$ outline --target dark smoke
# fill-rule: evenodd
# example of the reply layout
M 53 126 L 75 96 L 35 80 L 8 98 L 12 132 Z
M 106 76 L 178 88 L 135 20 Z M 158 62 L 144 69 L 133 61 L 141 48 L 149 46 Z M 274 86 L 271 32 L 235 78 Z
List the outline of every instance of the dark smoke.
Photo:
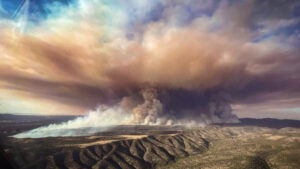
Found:
M 59 124 L 52 124 L 48 126 L 38 128 L 12 136 L 18 138 L 36 138 L 45 137 L 68 136 L 91 135 L 95 133 L 107 130 L 116 125 L 132 124 L 143 125 L 176 125 L 199 126 L 211 123 L 232 123 L 239 122 L 237 117 L 231 113 L 230 96 L 224 92 L 200 93 L 194 91 L 178 90 L 161 90 L 151 87 L 142 89 L 138 92 L 133 93 L 129 96 L 124 96 L 117 104 L 108 106 L 102 105 L 98 107 L 95 111 L 91 111 L 87 116 L 82 117 L 66 122 Z
M 230 95 L 226 93 L 221 91 L 213 92 L 199 92 L 183 90 L 157 89 L 152 87 L 143 89 L 129 97 L 124 97 L 119 104 L 121 109 L 125 110 L 125 112 L 133 114 L 133 123 L 138 124 L 181 124 L 193 121 L 197 123 L 205 124 L 212 123 L 227 123 L 238 122 L 238 118 L 232 114 L 231 104 L 231 99 Z

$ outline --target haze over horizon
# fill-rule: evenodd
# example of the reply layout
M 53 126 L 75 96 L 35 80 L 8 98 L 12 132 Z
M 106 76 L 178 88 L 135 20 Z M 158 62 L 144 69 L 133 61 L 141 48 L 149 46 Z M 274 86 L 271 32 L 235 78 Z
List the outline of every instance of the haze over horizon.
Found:
M 230 111 L 240 117 L 295 119 L 300 121 L 300 2 L 296 0 L 206 0 L 155 0 L 151 1 L 135 0 L 10 0 L 0 0 L 0 113 L 47 115 L 84 115 L 91 111 L 101 109 L 108 114 L 112 111 L 117 112 L 134 112 L 134 122 L 143 123 L 167 122 L 179 119 L 207 118 L 215 121 L 234 118 Z

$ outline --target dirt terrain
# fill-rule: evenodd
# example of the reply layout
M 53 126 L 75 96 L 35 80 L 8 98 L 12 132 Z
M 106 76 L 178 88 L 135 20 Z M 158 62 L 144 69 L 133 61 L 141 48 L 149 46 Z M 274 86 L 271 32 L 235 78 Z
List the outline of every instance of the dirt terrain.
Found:
M 92 136 L 68 137 L 59 137 L 39 138 L 33 139 L 29 138 L 17 139 L 10 136 L 19 132 L 25 131 L 30 128 L 39 126 L 35 123 L 14 123 L 11 121 L 8 126 L 16 126 L 4 128 L 6 123 L 1 123 L 1 145 L 10 161 L 14 164 L 16 168 L 48 168 L 57 168 L 66 169 L 87 168 L 136 169 L 159 168 L 163 169 L 202 168 L 258 169 L 271 168 L 295 169 L 300 166 L 300 129 L 296 127 L 299 123 L 293 122 L 291 127 L 285 120 L 285 125 L 278 125 L 284 121 L 277 121 L 277 126 L 256 126 L 250 124 L 244 125 L 210 125 L 205 127 L 187 128 L 183 126 L 116 126 L 109 131 L 95 134 Z M 47 125 L 44 120 L 40 125 Z M 266 120 L 259 123 L 261 124 L 271 120 Z M 27 128 L 21 127 L 17 124 L 21 124 Z

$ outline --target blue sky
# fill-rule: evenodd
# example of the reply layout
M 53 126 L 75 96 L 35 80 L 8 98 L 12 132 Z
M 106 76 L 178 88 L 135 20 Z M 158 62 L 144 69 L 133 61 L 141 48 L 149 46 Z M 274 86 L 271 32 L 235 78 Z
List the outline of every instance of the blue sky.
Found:
M 5 37 L 0 40 L 1 59 L 0 68 L 0 100 L 2 104 L 0 112 L 5 113 L 13 111 L 25 114 L 81 114 L 95 107 L 99 104 L 113 105 L 118 103 L 124 96 L 129 95 L 145 84 L 150 84 L 157 88 L 169 91 L 194 91 L 192 98 L 201 100 L 202 95 L 216 91 L 226 91 L 233 99 L 232 103 L 235 113 L 249 116 L 254 115 L 251 111 L 268 114 L 275 109 L 281 112 L 283 116 L 291 114 L 290 118 L 300 118 L 295 111 L 299 111 L 300 99 L 299 55 L 300 29 L 300 2 L 296 0 L 283 1 L 279 0 L 189 0 L 185 1 L 177 0 L 154 0 L 150 1 L 136 0 L 26 0 L 0 0 L 0 36 Z

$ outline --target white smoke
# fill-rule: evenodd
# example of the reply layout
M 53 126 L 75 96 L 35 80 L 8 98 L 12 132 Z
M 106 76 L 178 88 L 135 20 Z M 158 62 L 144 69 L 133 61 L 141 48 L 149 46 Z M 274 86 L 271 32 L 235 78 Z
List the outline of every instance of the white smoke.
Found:
M 70 136 L 84 136 L 108 130 L 117 125 L 174 125 L 195 126 L 201 126 L 212 123 L 224 123 L 222 122 L 233 123 L 238 122 L 236 116 L 231 113 L 231 107 L 227 100 L 231 100 L 228 95 L 221 93 L 214 95 L 209 102 L 207 111 L 202 112 L 198 109 L 192 111 L 200 111 L 195 114 L 189 115 L 188 112 L 185 112 L 189 118 L 176 118 L 165 110 L 163 103 L 159 100 L 158 91 L 154 88 L 146 88 L 141 90 L 138 94 L 131 96 L 123 97 L 117 105 L 112 107 L 101 105 L 94 111 L 89 112 L 88 115 L 81 117 L 59 124 L 52 124 L 48 126 L 41 127 L 25 132 L 14 135 L 15 138 L 36 138 L 47 137 Z
M 126 114 L 118 107 L 109 108 L 105 106 L 99 106 L 95 111 L 91 111 L 87 116 L 79 117 L 73 120 L 68 121 L 60 124 L 51 124 L 48 126 L 41 127 L 25 132 L 14 135 L 13 137 L 18 138 L 36 138 L 48 137 L 71 136 L 81 136 L 90 135 L 99 132 L 107 130 L 115 125 L 122 125 L 129 124 L 132 119 L 132 115 Z
M 119 125 L 127 125 L 131 124 L 140 125 L 172 125 L 174 120 L 164 117 L 160 117 L 163 112 L 163 106 L 157 98 L 157 91 L 151 87 L 146 89 L 142 89 L 140 93 L 143 99 L 139 100 L 135 98 L 129 97 L 124 97 L 117 106 L 110 107 L 103 105 L 100 106 L 94 111 L 89 112 L 88 115 L 81 117 L 59 124 L 51 124 L 48 126 L 41 127 L 25 132 L 14 135 L 13 137 L 18 138 L 37 138 L 48 137 L 71 136 L 84 136 L 93 134 L 98 132 L 102 132 L 108 130 L 114 126 Z

